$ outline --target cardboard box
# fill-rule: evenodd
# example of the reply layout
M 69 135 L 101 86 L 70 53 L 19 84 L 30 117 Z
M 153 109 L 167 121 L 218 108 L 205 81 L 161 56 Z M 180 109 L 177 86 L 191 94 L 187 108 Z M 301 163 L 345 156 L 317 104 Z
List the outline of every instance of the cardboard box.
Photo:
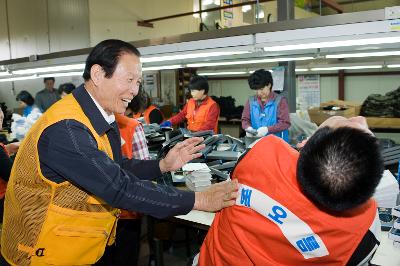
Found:
M 321 102 L 321 107 L 315 107 L 308 110 L 309 116 L 310 116 L 310 120 L 318 125 L 319 125 L 323 122 L 330 117 L 335 116 L 351 117 L 358 116 L 360 112 L 361 106 L 361 104 L 354 102 L 345 101 L 337 100 L 332 100 L 334 101 L 330 101 L 322 103 Z M 341 107 L 346 109 L 344 110 L 336 110 L 338 111 L 330 110 L 324 110 L 323 107 L 329 106 L 331 105 Z

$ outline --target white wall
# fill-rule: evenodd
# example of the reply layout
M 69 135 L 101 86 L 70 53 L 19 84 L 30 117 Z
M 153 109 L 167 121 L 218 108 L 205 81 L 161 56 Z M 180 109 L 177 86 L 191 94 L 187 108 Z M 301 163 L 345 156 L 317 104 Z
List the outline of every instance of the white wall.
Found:
M 92 46 L 105 39 L 112 38 L 118 38 L 126 41 L 130 41 L 161 37 L 198 31 L 198 20 L 192 16 L 188 16 L 156 22 L 154 22 L 154 28 L 150 28 L 137 26 L 137 21 L 192 11 L 193 9 L 193 1 L 185 0 L 173 0 L 165 1 L 149 0 L 145 1 L 139 0 L 89 0 L 90 31 L 91 35 L 90 37 Z
M 210 87 L 209 91 L 209 95 L 213 95 L 218 97 L 223 96 L 231 96 L 236 99 L 235 104 L 237 106 L 245 104 L 250 95 L 254 95 L 254 91 L 250 89 L 248 84 L 247 79 L 239 79 L 235 80 L 210 80 L 209 83 Z
M 89 33 L 88 0 L 4 0 L 0 0 L 0 60 L 5 60 L 62 51 L 89 47 Z M 10 57 L 10 51 L 9 45 L 11 46 L 11 59 Z M 10 38 L 8 41 L 8 34 Z

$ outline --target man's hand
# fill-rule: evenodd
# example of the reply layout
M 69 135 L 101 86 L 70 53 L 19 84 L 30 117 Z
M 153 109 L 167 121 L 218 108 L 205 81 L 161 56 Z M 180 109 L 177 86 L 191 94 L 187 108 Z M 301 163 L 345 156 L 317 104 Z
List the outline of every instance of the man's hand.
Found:
M 238 183 L 236 179 L 232 181 L 227 181 L 212 185 L 207 190 L 200 192 L 195 192 L 195 203 L 193 209 L 196 210 L 214 212 L 226 207 L 234 205 L 238 194 Z
M 5 149 L 6 149 L 9 155 L 13 155 L 14 154 L 18 151 L 20 144 L 20 142 L 15 142 L 13 143 L 12 143 L 5 145 Z
M 202 154 L 197 152 L 201 150 L 206 146 L 203 144 L 198 146 L 204 139 L 200 137 L 193 137 L 186 140 L 175 145 L 168 153 L 165 158 L 160 161 L 159 165 L 162 173 L 170 171 L 174 171 L 177 170 L 190 161 L 201 156 Z
M 268 127 L 261 127 L 257 129 L 257 137 L 262 137 L 267 135 L 268 133 Z

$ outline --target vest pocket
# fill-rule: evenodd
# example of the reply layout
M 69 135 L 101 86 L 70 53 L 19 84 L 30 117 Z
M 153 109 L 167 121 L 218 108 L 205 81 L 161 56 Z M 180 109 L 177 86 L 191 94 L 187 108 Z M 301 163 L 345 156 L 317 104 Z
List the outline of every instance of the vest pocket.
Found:
M 32 256 L 32 265 L 41 264 L 66 265 L 77 265 L 94 264 L 103 254 L 111 232 L 116 220 L 114 216 L 109 213 L 96 213 L 72 210 L 59 207 L 54 205 L 50 205 L 46 219 L 42 227 L 35 250 L 42 249 L 41 256 Z

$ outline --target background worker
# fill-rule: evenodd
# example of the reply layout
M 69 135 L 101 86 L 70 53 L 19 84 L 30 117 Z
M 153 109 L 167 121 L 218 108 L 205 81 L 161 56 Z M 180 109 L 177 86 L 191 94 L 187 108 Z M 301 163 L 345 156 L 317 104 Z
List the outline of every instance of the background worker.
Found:
M 72 91 L 77 87 L 72 83 L 64 83 L 60 85 L 58 90 L 59 90 L 60 97 L 63 98 L 69 94 L 73 92 Z
M 291 126 L 290 121 L 288 104 L 286 98 L 272 91 L 273 83 L 273 79 L 271 73 L 263 69 L 257 70 L 249 76 L 248 81 L 251 90 L 256 90 L 256 95 L 249 98 L 244 107 L 242 115 L 242 128 L 245 130 L 248 137 L 262 137 L 268 134 L 274 134 L 282 138 L 288 143 L 289 139 L 288 128 Z
M 26 117 L 29 115 L 36 106 L 34 105 L 35 101 L 31 94 L 27 91 L 26 90 L 22 90 L 17 94 L 16 99 L 19 103 L 21 108 L 22 106 L 23 110 L 23 116 Z
M 55 78 L 53 77 L 45 77 L 44 80 L 45 88 L 37 93 L 35 97 L 37 107 L 43 112 L 44 112 L 52 105 L 60 99 L 60 96 L 58 92 L 54 87 L 55 82 Z
M 347 118 L 334 117 L 325 121 L 315 133 L 307 141 L 302 143 L 303 148 L 298 152 L 280 138 L 269 136 L 262 138 L 242 157 L 232 173 L 232 179 L 238 180 L 240 187 L 236 205 L 225 209 L 217 214 L 201 248 L 199 265 L 352 265 L 367 265 L 379 243 L 380 224 L 375 201 L 371 198 L 381 178 L 383 171 L 383 163 L 378 140 L 367 127 L 366 119 L 362 117 Z
M 202 76 L 194 76 L 190 81 L 189 86 L 188 86 L 192 96 L 184 107 L 182 111 L 177 114 L 161 124 L 161 127 L 171 127 L 172 125 L 176 125 L 186 120 L 187 122 L 187 128 L 192 131 L 196 131 L 213 130 L 216 134 L 218 131 L 218 121 L 220 110 L 218 105 L 212 98 L 208 96 L 209 86 L 208 82 L 206 78 Z
M 164 117 L 162 112 L 155 106 L 151 104 L 151 100 L 148 94 L 141 88 L 142 93 L 140 93 L 132 100 L 131 104 L 128 105 L 127 112 L 129 112 L 129 108 L 132 113 L 132 117 L 136 119 L 143 117 L 146 124 L 154 124 L 152 123 L 160 124 L 164 121 Z

